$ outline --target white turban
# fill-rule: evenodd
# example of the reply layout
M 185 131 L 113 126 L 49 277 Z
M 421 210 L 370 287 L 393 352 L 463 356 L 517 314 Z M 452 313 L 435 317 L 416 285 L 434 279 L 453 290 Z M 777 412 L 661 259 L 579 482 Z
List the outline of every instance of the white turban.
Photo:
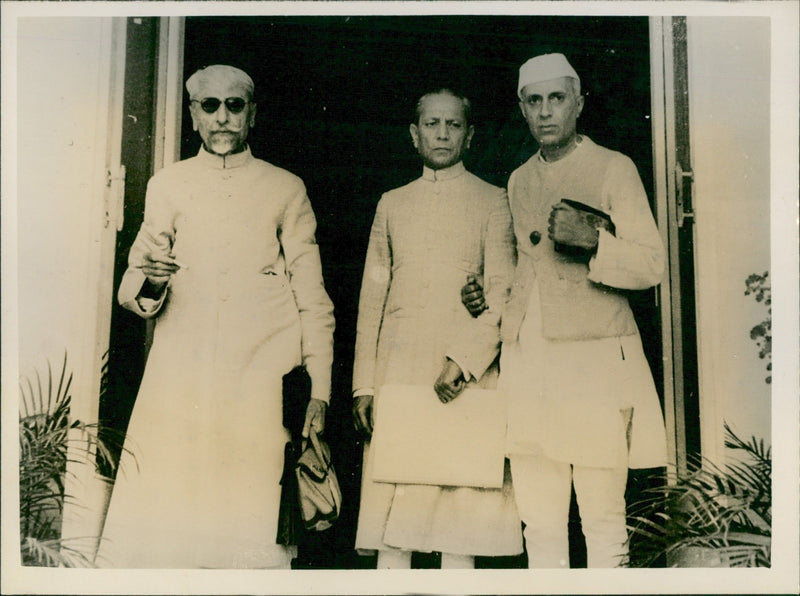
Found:
M 522 100 L 522 91 L 524 87 L 530 84 L 553 79 L 565 77 L 570 77 L 580 81 L 579 76 L 563 54 L 557 53 L 541 55 L 530 59 L 521 66 L 519 70 L 518 97 Z
M 243 86 L 252 100 L 254 89 L 254 85 L 253 81 L 249 75 L 240 69 L 227 65 L 211 65 L 200 69 L 190 76 L 186 83 L 186 88 L 190 98 L 195 98 L 207 80 L 213 78 L 219 81 Z

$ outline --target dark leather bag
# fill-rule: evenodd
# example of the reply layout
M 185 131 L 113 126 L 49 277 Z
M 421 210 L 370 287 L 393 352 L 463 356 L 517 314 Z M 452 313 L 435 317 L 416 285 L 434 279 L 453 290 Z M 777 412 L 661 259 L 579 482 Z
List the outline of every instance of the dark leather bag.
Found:
M 300 452 L 300 442 L 288 441 L 285 446 L 283 474 L 281 480 L 281 495 L 278 516 L 278 523 L 276 543 L 286 546 L 296 546 L 304 530 L 304 526 L 300 510 L 297 479 L 295 473 L 295 468 Z
M 297 479 L 298 495 L 301 514 L 306 530 L 321 531 L 328 529 L 339 516 L 342 502 L 342 495 L 338 479 L 331 461 L 330 447 L 318 436 L 314 428 L 310 428 L 310 435 L 303 452 L 298 459 L 295 469 Z
M 276 542 L 285 546 L 297 545 L 303 531 L 321 531 L 327 529 L 340 515 L 342 495 L 337 476 L 331 462 L 330 447 L 311 429 L 309 440 L 304 440 L 301 436 L 311 392 L 311 380 L 304 366 L 298 366 L 283 377 L 283 425 L 291 433 L 291 440 L 285 444 L 281 494 Z
M 297 545 L 304 528 L 300 505 L 297 477 L 295 471 L 296 466 L 303 449 L 301 436 L 306 410 L 310 400 L 311 388 L 311 380 L 304 366 L 297 366 L 283 377 L 282 396 L 282 424 L 290 433 L 292 439 L 285 444 L 283 473 L 281 480 L 281 496 L 278 515 L 277 543 L 287 546 Z

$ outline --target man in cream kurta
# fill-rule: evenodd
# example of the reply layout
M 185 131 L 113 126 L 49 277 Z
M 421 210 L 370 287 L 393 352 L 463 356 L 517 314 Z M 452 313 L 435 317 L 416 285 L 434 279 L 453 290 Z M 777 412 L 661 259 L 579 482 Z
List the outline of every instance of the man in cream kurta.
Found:
M 127 432 L 126 447 L 114 488 L 97 562 L 101 566 L 132 568 L 289 568 L 291 553 L 276 541 L 284 447 L 289 435 L 282 425 L 282 375 L 303 362 L 312 380 L 312 398 L 306 413 L 304 434 L 312 426 L 322 433 L 330 390 L 334 318 L 332 305 L 324 289 L 313 213 L 302 181 L 293 174 L 253 157 L 244 140 L 254 121 L 253 82 L 244 71 L 217 64 L 198 71 L 187 82 L 193 122 L 204 142 L 198 155 L 161 170 L 148 184 L 144 222 L 132 247 L 118 297 L 123 306 L 146 318 L 156 317 L 154 340 Z
M 623 562 L 626 551 L 625 489 L 628 469 L 665 466 L 666 450 L 662 413 L 636 325 L 625 295 L 619 290 L 648 288 L 659 283 L 664 271 L 664 250 L 635 165 L 626 156 L 599 146 L 575 130 L 583 104 L 578 75 L 561 53 L 534 57 L 521 67 L 518 88 L 520 108 L 541 149 L 510 176 L 508 189 L 518 252 L 518 262 L 510 298 L 503 312 L 500 384 L 509 396 L 508 450 L 519 513 L 525 525 L 526 546 L 531 567 L 569 567 L 567 526 L 571 483 L 577 496 L 589 567 L 614 567 Z M 576 208 L 561 199 L 581 202 L 585 207 Z
M 507 297 L 513 271 L 514 249 L 506 192 L 488 184 L 466 171 L 461 159 L 472 138 L 468 100 L 446 89 L 422 96 L 417 107 L 417 121 L 410 126 L 411 137 L 424 162 L 423 177 L 385 194 L 378 204 L 371 232 L 360 297 L 353 379 L 355 425 L 367 433 L 372 433 L 373 395 L 383 384 L 433 385 L 442 403 L 457 399 L 467 381 L 475 378 L 481 387 L 494 388 L 499 340 L 499 311 Z M 508 477 L 502 490 L 377 483 L 371 480 L 372 460 L 366 447 L 356 548 L 378 550 L 378 568 L 409 567 L 411 551 L 442 551 L 442 567 L 473 567 L 473 555 L 513 555 L 522 551 L 520 526 Z M 469 275 L 484 280 L 489 308 L 473 320 L 461 304 L 459 291 Z

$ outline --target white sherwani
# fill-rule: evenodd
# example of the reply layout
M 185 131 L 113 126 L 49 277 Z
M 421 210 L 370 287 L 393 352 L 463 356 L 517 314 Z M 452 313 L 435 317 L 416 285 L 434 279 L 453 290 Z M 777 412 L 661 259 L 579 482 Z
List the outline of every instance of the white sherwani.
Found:
M 312 210 L 302 180 L 245 152 L 222 158 L 201 149 L 199 155 L 162 170 L 149 182 L 144 222 L 130 252 L 129 265 L 118 293 L 121 304 L 144 317 L 157 317 L 154 340 L 126 436 L 126 449 L 114 487 L 98 563 L 115 567 L 254 567 L 287 566 L 290 554 L 275 542 L 284 446 L 289 436 L 282 426 L 281 376 L 303 361 L 313 381 L 312 397 L 329 401 L 333 321 L 332 305 L 324 289 Z M 143 255 L 150 250 L 171 250 L 177 260 L 187 265 L 171 277 L 167 291 L 156 301 L 141 297 Z
M 360 297 L 353 385 L 354 391 L 375 390 L 388 383 L 433 385 L 448 355 L 478 379 L 483 387 L 495 387 L 497 372 L 495 362 L 499 347 L 499 315 L 507 296 L 513 270 L 514 243 L 505 191 L 472 176 L 461 163 L 444 170 L 434 171 L 426 167 L 421 178 L 385 194 L 379 202 L 372 227 Z M 509 481 L 502 490 L 388 484 L 371 482 L 371 460 L 367 448 L 356 545 L 360 549 L 386 549 L 390 547 L 468 555 L 512 555 L 522 551 L 520 526 Z M 489 310 L 473 319 L 461 302 L 460 293 L 468 275 L 474 275 L 484 283 Z M 375 415 L 380 416 L 379 397 Z

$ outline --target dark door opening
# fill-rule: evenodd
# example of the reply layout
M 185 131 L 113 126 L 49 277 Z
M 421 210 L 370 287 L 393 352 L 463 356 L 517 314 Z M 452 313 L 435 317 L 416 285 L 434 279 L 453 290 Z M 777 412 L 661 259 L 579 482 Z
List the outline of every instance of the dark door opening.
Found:
M 108 365 L 108 383 L 100 398 L 99 415 L 106 441 L 114 456 L 118 458 L 121 447 L 119 436 L 126 430 L 143 372 L 146 355 L 146 322 L 120 306 L 116 300 L 116 293 L 127 266 L 127 255 L 143 220 L 146 185 L 153 172 L 153 137 L 155 114 L 154 98 L 159 24 L 159 18 L 129 18 L 127 23 L 126 62 L 123 103 L 123 124 L 121 161 L 126 167 L 126 178 L 124 208 L 124 224 L 117 236 Z M 111 476 L 112 472 L 105 468 L 104 473 Z

